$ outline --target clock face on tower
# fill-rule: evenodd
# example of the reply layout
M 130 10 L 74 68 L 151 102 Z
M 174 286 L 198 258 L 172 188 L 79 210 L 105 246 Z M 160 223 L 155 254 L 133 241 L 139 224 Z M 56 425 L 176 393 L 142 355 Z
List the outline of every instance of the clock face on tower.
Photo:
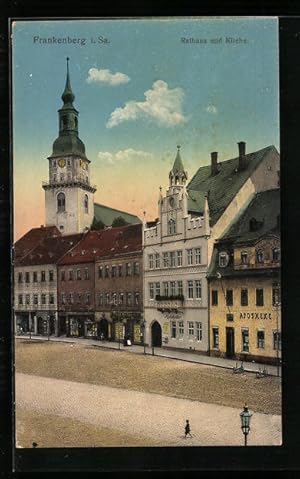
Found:
M 173 197 L 170 197 L 169 200 L 169 204 L 171 207 L 172 209 L 174 207 L 175 201 Z
M 58 166 L 62 168 L 64 167 L 66 163 L 65 160 L 66 159 L 59 159 L 58 162 Z

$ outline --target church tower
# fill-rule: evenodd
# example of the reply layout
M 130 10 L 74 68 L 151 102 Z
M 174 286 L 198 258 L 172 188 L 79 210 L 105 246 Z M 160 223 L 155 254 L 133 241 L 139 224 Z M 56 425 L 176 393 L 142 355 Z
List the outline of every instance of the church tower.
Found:
M 67 72 L 65 88 L 62 95 L 63 106 L 58 110 L 59 118 L 59 137 L 54 141 L 52 154 L 48 157 L 49 165 L 49 182 L 42 184 L 45 191 L 45 213 L 46 217 L 45 222 L 46 226 L 55 225 L 60 230 L 62 234 L 71 234 L 83 232 L 90 228 L 94 217 L 94 195 L 96 188 L 90 184 L 90 160 L 86 157 L 84 144 L 80 139 L 78 135 L 78 112 L 73 105 L 75 97 L 71 88 L 69 70 L 69 58 L 67 58 Z

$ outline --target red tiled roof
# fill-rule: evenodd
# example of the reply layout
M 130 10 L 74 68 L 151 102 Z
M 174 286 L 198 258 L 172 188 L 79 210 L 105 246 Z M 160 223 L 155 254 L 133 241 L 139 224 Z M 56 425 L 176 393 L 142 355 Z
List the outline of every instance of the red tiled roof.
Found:
M 42 240 L 39 244 L 24 257 L 23 257 L 17 261 L 16 266 L 24 266 L 46 264 L 55 264 L 65 253 L 71 249 L 83 238 L 84 234 L 80 232 L 80 234 L 53 236 L 47 237 Z
M 15 261 L 19 260 L 26 255 L 38 245 L 44 238 L 48 237 L 61 236 L 60 230 L 55 226 L 44 227 L 42 226 L 38 228 L 34 228 L 30 230 L 15 243 L 14 247 L 14 251 Z
M 103 230 L 93 231 L 89 231 L 78 245 L 65 255 L 59 262 L 59 264 L 74 264 L 91 262 L 95 260 L 101 260 L 101 258 L 112 258 L 117 256 L 128 255 L 129 253 L 142 252 L 142 224 L 135 224 L 119 227 L 111 228 Z

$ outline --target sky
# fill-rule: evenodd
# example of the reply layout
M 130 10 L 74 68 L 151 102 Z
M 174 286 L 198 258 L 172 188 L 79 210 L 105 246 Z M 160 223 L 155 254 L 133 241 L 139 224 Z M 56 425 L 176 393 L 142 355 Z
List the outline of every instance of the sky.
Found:
M 279 151 L 279 100 L 278 23 L 276 18 L 177 18 L 160 19 L 68 20 L 22 20 L 13 22 L 11 34 L 12 56 L 13 177 L 14 181 L 14 234 L 16 240 L 33 227 L 37 227 L 45 223 L 43 182 L 48 180 L 48 157 L 52 152 L 52 145 L 58 134 L 58 110 L 62 105 L 61 95 L 64 89 L 66 76 L 66 57 L 70 57 L 69 64 L 72 91 L 75 95 L 74 107 L 79 111 L 79 136 L 85 145 L 87 156 L 91 162 L 91 183 L 98 187 L 94 197 L 96 202 L 132 213 L 150 220 L 157 216 L 157 204 L 160 185 L 165 192 L 168 186 L 168 175 L 174 161 L 179 144 L 184 166 L 190 180 L 200 167 L 209 164 L 211 151 L 218 151 L 220 161 L 236 157 L 238 152 L 237 141 L 247 142 L 247 153 L 273 144 Z

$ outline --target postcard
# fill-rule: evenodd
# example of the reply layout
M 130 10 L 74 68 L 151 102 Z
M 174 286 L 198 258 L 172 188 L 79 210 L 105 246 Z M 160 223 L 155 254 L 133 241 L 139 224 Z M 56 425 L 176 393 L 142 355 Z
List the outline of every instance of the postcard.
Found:
M 139 448 L 229 446 L 282 446 L 280 219 L 279 79 L 278 19 L 274 17 L 243 17 L 76 19 L 15 19 L 11 25 L 12 73 L 14 260 L 15 408 L 15 450 L 53 448 Z

